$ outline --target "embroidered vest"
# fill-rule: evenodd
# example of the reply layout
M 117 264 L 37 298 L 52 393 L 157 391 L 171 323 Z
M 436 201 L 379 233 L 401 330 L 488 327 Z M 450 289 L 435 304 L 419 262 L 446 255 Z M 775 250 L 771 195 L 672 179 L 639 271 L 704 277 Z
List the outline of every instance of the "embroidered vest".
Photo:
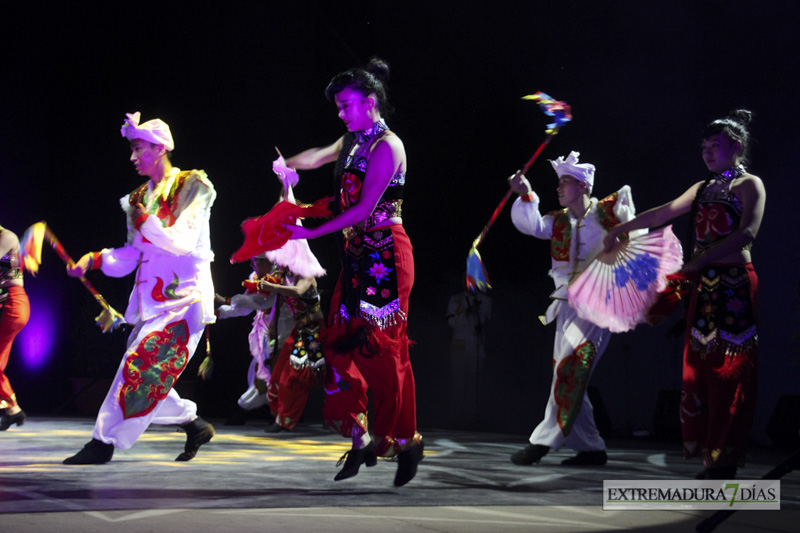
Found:
M 192 171 L 180 171 L 170 186 L 170 189 L 161 193 L 158 199 L 159 207 L 155 214 L 162 222 L 165 227 L 173 225 L 177 219 L 175 212 L 177 208 L 177 203 L 178 195 L 183 187 L 187 179 L 192 175 Z M 149 190 L 147 181 L 129 195 L 129 204 L 135 208 L 139 203 L 146 204 L 146 197 Z
M 717 242 L 723 239 L 741 226 L 742 204 L 740 200 L 731 189 L 732 179 L 721 179 L 717 178 L 703 190 L 698 200 L 697 209 L 694 222 L 695 228 L 695 239 L 694 256 L 702 253 Z M 750 250 L 753 243 L 746 245 L 743 249 Z
M 553 211 L 549 213 L 553 218 L 553 235 L 551 239 L 551 255 L 553 259 L 560 261 L 569 261 L 569 254 L 572 228 L 570 222 L 570 218 L 566 208 L 565 209 Z M 608 196 L 598 201 L 594 209 L 602 226 L 608 229 L 620 223 L 613 211 L 618 199 L 618 192 L 614 192 Z

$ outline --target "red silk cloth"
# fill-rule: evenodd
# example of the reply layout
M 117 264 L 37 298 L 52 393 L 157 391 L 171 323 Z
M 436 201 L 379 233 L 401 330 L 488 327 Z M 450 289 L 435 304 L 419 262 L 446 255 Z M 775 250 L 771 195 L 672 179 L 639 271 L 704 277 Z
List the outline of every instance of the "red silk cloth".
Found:
M 307 218 L 322 218 L 332 216 L 329 208 L 330 198 L 324 198 L 311 205 L 298 205 L 288 201 L 281 201 L 267 213 L 261 216 L 245 220 L 242 224 L 242 228 L 245 238 L 243 245 L 233 254 L 230 261 L 234 263 L 247 260 L 264 252 L 278 249 L 290 239 L 291 231 L 285 227 L 295 225 L 298 219 Z

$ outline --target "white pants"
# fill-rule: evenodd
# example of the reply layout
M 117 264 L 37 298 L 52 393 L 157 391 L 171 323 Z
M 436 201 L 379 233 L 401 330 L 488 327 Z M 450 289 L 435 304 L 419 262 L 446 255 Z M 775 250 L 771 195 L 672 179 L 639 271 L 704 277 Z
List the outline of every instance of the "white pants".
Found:
M 185 320 L 188 328 L 188 336 L 185 340 L 185 346 L 188 356 L 185 368 L 203 335 L 205 326 L 202 321 L 202 309 L 199 301 L 186 307 L 171 311 L 144 322 L 138 322 L 129 336 L 127 348 L 109 391 L 99 411 L 92 437 L 120 449 L 129 449 L 150 424 L 183 424 L 193 421 L 196 417 L 197 406 L 194 402 L 184 399 L 172 388 L 166 397 L 160 400 L 153 410 L 146 414 L 125 419 L 119 397 L 120 391 L 125 383 L 124 376 L 128 356 L 139 348 L 140 344 L 147 336 L 164 330 L 167 325 Z
M 257 375 L 257 363 L 255 359 L 253 359 L 250 364 L 248 371 L 248 380 L 249 386 L 247 390 L 242 394 L 238 400 L 238 405 L 245 410 L 255 410 L 262 406 L 267 405 L 267 400 L 266 393 L 260 393 L 255 383 Z M 268 367 L 265 366 L 265 370 L 269 371 Z M 267 378 L 267 383 L 270 381 Z
M 605 450 L 605 444 L 596 427 L 593 416 L 593 408 L 585 391 L 592 373 L 607 345 L 610 335 L 609 331 L 579 317 L 573 308 L 565 302 L 560 307 L 557 317 L 553 359 L 554 363 L 550 395 L 543 419 L 533 432 L 529 440 L 531 444 L 549 446 L 554 452 L 565 446 L 577 451 L 594 451 Z

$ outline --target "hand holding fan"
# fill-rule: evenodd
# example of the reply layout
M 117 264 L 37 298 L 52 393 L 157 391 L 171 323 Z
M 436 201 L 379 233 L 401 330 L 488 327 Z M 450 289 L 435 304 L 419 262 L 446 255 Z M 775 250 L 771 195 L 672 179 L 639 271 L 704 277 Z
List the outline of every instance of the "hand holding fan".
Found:
M 273 170 L 283 185 L 284 193 L 283 199 L 264 215 L 258 217 L 246 219 L 241 226 L 245 238 L 241 247 L 232 256 L 229 262 L 234 263 L 247 260 L 266 251 L 279 249 L 290 240 L 291 232 L 285 227 L 296 225 L 299 219 L 310 217 L 328 217 L 332 215 L 328 205 L 332 198 L 323 198 L 310 205 L 306 204 L 297 204 L 293 194 L 292 187 L 298 183 L 299 178 L 297 172 L 287 166 L 285 160 L 276 146 L 278 157 L 273 163 Z
M 232 256 L 229 262 L 234 263 L 247 260 L 266 251 L 275 250 L 279 248 L 289 241 L 292 233 L 285 227 L 295 225 L 298 219 L 313 217 L 323 218 L 332 215 L 329 208 L 330 198 L 323 198 L 311 205 L 303 204 L 299 205 L 285 200 L 280 202 L 264 215 L 258 217 L 246 219 L 241 226 L 245 238 L 241 247 Z
M 624 332 L 632 329 L 638 324 L 646 321 L 647 311 L 667 284 L 667 275 L 678 271 L 682 266 L 682 248 L 670 225 L 660 229 L 628 240 L 618 241 L 610 251 L 600 253 L 568 287 L 568 299 L 580 317 L 590 321 L 613 332 Z

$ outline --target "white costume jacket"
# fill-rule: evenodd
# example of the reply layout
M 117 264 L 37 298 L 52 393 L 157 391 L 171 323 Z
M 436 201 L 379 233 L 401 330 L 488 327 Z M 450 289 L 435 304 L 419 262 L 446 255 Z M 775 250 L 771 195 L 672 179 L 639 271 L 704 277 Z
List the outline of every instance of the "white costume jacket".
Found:
M 123 277 L 136 269 L 136 280 L 125 315 L 126 322 L 133 324 L 148 320 L 168 311 L 201 301 L 204 323 L 213 323 L 215 319 L 213 302 L 214 291 L 210 268 L 214 256 L 210 245 L 209 226 L 210 210 L 216 196 L 213 186 L 202 170 L 181 171 L 175 167 L 156 187 L 149 181 L 121 199 L 121 205 L 127 216 L 128 235 L 126 244 L 120 248 L 102 250 L 102 272 L 111 277 Z M 133 219 L 137 203 L 145 205 L 148 215 Z
M 577 451 L 599 451 L 605 449 L 605 444 L 594 423 L 592 406 L 585 391 L 593 370 L 606 348 L 610 335 L 609 331 L 580 318 L 567 301 L 567 286 L 603 250 L 603 240 L 610 227 L 633 218 L 635 211 L 629 187 L 625 187 L 600 201 L 594 198 L 582 220 L 577 220 L 566 208 L 542 216 L 539 211 L 539 198 L 534 193 L 532 202 L 516 201 L 512 208 L 512 221 L 520 232 L 551 241 L 551 254 L 552 266 L 550 273 L 557 287 L 551 296 L 554 300 L 541 320 L 546 323 L 556 320 L 556 333 L 553 348 L 553 379 L 544 417 L 534 430 L 529 440 L 531 444 L 546 446 L 555 451 L 565 445 Z
M 551 243 L 551 252 L 552 266 L 549 274 L 554 280 L 555 290 L 551 295 L 553 302 L 542 319 L 543 323 L 550 323 L 557 315 L 567 299 L 567 288 L 570 282 L 586 268 L 589 264 L 604 248 L 603 240 L 609 228 L 635 217 L 635 208 L 629 186 L 625 185 L 618 191 L 601 200 L 590 198 L 591 204 L 581 223 L 566 209 L 551 212 L 542 216 L 539 210 L 540 199 L 534 191 L 532 201 L 524 203 L 520 197 L 513 204 L 511 213 L 513 224 L 520 232 L 542 239 L 549 239 Z

